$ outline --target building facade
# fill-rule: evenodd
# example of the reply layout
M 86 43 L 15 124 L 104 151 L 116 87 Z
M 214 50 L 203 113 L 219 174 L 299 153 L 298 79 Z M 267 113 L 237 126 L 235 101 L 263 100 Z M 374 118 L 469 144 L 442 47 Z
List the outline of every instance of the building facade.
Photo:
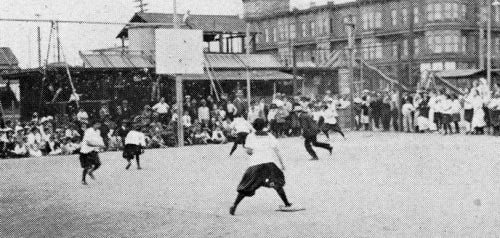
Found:
M 286 64 L 292 63 L 292 48 L 295 52 L 295 58 L 298 66 L 318 66 L 329 60 L 335 51 L 345 50 L 348 45 L 346 22 L 351 21 L 355 27 L 354 33 L 356 57 L 376 67 L 389 76 L 398 80 L 405 85 L 415 87 L 421 77 L 431 70 L 445 70 L 483 68 L 485 64 L 486 34 L 487 1 L 483 0 L 357 0 L 352 2 L 340 4 L 331 3 L 302 10 L 295 9 L 273 13 L 253 8 L 245 8 L 245 15 L 248 22 L 262 33 L 255 37 L 256 51 L 275 54 Z M 491 15 L 492 25 L 492 44 L 493 68 L 498 68 L 500 51 L 500 12 L 498 7 L 493 6 Z M 284 7 L 290 0 L 281 0 Z

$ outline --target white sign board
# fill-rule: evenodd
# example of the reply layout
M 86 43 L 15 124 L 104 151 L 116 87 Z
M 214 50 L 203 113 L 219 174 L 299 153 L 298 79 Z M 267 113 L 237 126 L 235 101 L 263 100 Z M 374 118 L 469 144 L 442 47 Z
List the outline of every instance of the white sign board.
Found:
M 204 74 L 204 56 L 203 51 L 204 49 L 203 34 L 202 30 L 172 29 L 155 29 L 156 74 Z

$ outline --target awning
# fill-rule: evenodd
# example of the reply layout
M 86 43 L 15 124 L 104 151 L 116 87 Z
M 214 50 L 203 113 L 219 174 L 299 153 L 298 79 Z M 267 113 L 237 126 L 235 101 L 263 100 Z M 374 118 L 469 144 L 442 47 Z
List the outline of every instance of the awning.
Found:
M 293 75 L 273 70 L 250 70 L 250 79 L 253 81 L 284 81 L 293 79 Z M 213 71 L 213 76 L 215 80 L 230 81 L 234 80 L 237 81 L 243 81 L 247 79 L 246 70 L 226 70 L 222 71 Z M 184 80 L 211 80 L 207 73 L 203 74 L 188 74 L 179 76 Z M 302 80 L 302 78 L 297 75 L 297 80 Z
M 153 68 L 154 66 L 152 56 L 144 54 L 127 52 L 126 53 L 116 52 L 101 52 L 99 53 L 80 53 L 81 58 L 85 64 L 85 67 L 92 68 Z
M 441 71 L 436 73 L 436 76 L 443 78 L 460 78 L 477 76 L 484 75 L 485 71 L 486 70 L 480 69 L 460 69 L 456 70 L 447 70 Z
M 80 53 L 80 56 L 85 64 L 85 68 L 154 68 L 155 66 L 154 59 L 152 54 L 130 51 L 117 52 L 115 51 L 98 51 L 100 52 Z M 205 59 L 211 69 L 244 69 L 248 68 L 255 69 L 280 69 L 284 67 L 273 55 L 267 54 L 223 54 L 205 53 Z

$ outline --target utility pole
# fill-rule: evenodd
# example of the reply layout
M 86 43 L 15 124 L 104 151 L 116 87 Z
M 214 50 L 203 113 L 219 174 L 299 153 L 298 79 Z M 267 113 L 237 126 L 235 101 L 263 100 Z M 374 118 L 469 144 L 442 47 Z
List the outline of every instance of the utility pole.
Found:
M 414 55 L 415 51 L 414 46 L 415 39 L 414 32 L 414 20 L 415 16 L 414 11 L 414 5 L 413 1 L 409 1 L 409 26 L 407 42 L 408 52 L 407 56 L 408 58 L 408 75 L 407 82 L 411 87 L 415 86 L 413 84 L 413 67 Z
M 246 76 L 247 96 L 247 100 L 248 112 L 250 111 L 251 103 L 251 80 L 250 71 L 248 67 L 247 67 L 246 72 Z M 249 55 L 250 55 L 250 42 L 251 38 L 250 33 L 250 22 L 247 21 L 246 24 L 246 35 L 245 39 L 246 45 L 246 54 Z
M 38 54 L 38 67 L 41 67 L 42 66 L 41 49 L 41 29 L 39 25 L 37 28 L 37 38 Z
M 180 147 L 184 146 L 184 132 L 182 116 L 183 116 L 183 84 L 182 79 L 179 74 L 175 75 L 176 91 L 177 112 L 178 116 L 177 121 L 177 129 L 178 147 Z M 177 7 L 176 0 L 173 0 L 173 17 L 174 29 L 179 29 L 179 25 L 177 13 Z
M 354 108 L 352 104 L 354 100 L 354 95 L 355 91 L 354 86 L 354 56 L 355 58 L 354 51 L 354 36 L 355 26 L 352 17 L 354 16 L 350 15 L 348 19 L 348 22 L 345 22 L 346 28 L 347 28 L 348 38 L 348 49 L 347 47 L 349 54 L 349 63 L 348 61 L 349 67 L 350 79 L 349 81 L 350 91 L 349 95 L 351 104 L 350 108 L 351 126 L 355 127 Z
M 492 62 L 491 58 L 492 56 L 491 52 L 492 48 L 491 46 L 492 44 L 492 33 L 491 35 L 492 27 L 492 18 L 491 20 L 492 14 L 492 2 L 491 0 L 487 0 L 487 9 L 488 7 L 487 16 L 488 16 L 487 23 L 487 44 L 486 61 L 487 67 L 486 65 L 487 71 L 487 83 L 489 88 L 491 89 L 492 87 L 491 71 L 492 65 L 491 66 Z
M 56 36 L 57 52 L 57 61 L 58 63 L 61 62 L 60 57 L 60 35 L 59 28 L 59 24 L 56 20 L 55 24 L 56 24 L 55 26 L 56 30 L 56 34 L 57 38 Z

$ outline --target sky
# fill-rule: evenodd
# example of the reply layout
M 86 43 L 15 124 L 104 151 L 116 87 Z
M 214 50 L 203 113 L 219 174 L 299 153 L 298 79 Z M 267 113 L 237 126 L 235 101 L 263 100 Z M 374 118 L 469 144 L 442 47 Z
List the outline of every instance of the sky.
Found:
M 128 22 L 137 10 L 135 0 L 0 0 L 0 18 L 14 19 L 12 18 L 33 19 L 46 19 Z M 61 24 L 59 33 L 64 56 L 69 64 L 81 64 L 78 54 L 79 51 L 120 46 L 120 41 L 114 39 L 123 26 Z M 0 22 L 0 47 L 10 47 L 19 60 L 21 67 L 38 67 L 37 52 L 37 26 L 41 26 L 42 44 L 42 60 L 47 59 L 48 41 L 50 29 L 50 23 Z M 179 14 L 190 10 L 192 14 L 217 14 L 238 15 L 242 13 L 243 5 L 241 0 L 177 0 L 177 7 Z M 173 0 L 144 0 L 150 5 L 146 7 L 150 12 L 160 12 L 169 13 L 173 12 Z M 317 5 L 325 4 L 328 0 L 291 0 L 291 7 L 306 8 L 312 1 Z M 50 51 L 49 61 L 55 60 L 54 46 Z M 336 0 L 337 3 L 345 2 L 350 0 Z

